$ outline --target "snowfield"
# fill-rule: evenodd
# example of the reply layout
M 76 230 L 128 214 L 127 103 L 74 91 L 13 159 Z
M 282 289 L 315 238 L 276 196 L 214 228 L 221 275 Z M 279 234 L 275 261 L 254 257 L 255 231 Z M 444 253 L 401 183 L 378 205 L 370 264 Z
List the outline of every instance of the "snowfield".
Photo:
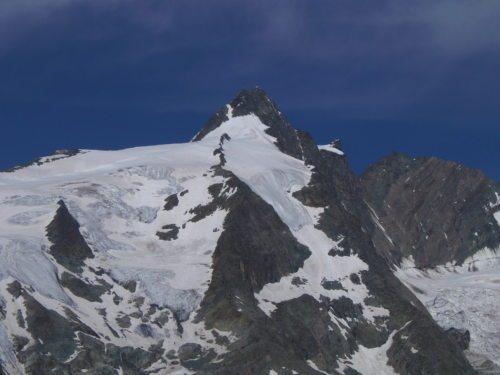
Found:
M 500 258 L 499 249 L 495 250 L 486 249 L 469 258 L 460 266 L 449 265 L 437 267 L 435 270 L 423 271 L 416 269 L 412 259 L 406 259 L 396 274 L 415 294 L 423 303 L 437 322 L 444 328 L 456 327 L 469 330 L 471 335 L 471 341 L 468 355 L 472 362 L 482 361 L 486 358 L 494 362 L 500 368 Z
M 121 338 L 114 337 L 111 330 L 122 331 L 113 318 L 131 313 L 125 303 L 116 306 L 110 296 L 104 294 L 102 303 L 92 303 L 74 295 L 60 285 L 57 275 L 64 271 L 47 252 L 51 245 L 46 238 L 45 229 L 52 219 L 58 207 L 57 201 L 63 200 L 80 225 L 80 231 L 97 257 L 87 260 L 87 266 L 108 272 L 102 277 L 111 283 L 115 280 L 122 283 L 132 280 L 138 282 L 138 289 L 133 295 L 123 288 L 118 293 L 126 301 L 142 295 L 152 304 L 169 307 L 181 320 L 187 320 L 199 304 L 211 280 L 211 259 L 227 212 L 220 210 L 198 222 L 191 222 L 191 208 L 211 202 L 208 186 L 225 181 L 220 177 L 214 176 L 211 167 L 220 161 L 212 153 L 218 142 L 205 142 L 136 148 L 118 151 L 95 151 L 87 150 L 69 158 L 56 158 L 46 164 L 24 168 L 12 173 L 0 173 L 0 283 L 3 297 L 10 295 L 5 290 L 6 285 L 15 279 L 34 289 L 38 299 L 45 307 L 63 313 L 63 307 L 69 307 L 87 325 L 114 344 L 120 346 L 132 345 L 147 348 L 159 336 L 171 336 L 166 347 L 177 347 L 187 340 L 194 342 L 199 335 L 195 331 L 203 328 L 187 322 L 182 339 L 169 332 L 149 332 L 151 338 L 145 337 L 138 329 L 142 321 L 132 319 L 132 326 Z M 8 319 L 0 323 L 0 359 L 12 369 L 19 367 L 12 353 L 8 337 L 19 330 L 16 319 Z M 156 234 L 165 225 L 174 224 L 180 228 L 178 238 L 173 241 L 161 241 Z M 182 192 L 178 206 L 169 211 L 163 210 L 166 196 Z M 104 320 L 99 314 L 101 307 L 107 310 L 108 319 Z M 84 276 L 92 280 L 96 276 L 85 269 Z
M 352 281 L 351 275 L 369 270 L 368 265 L 355 254 L 339 257 L 328 256 L 330 249 L 341 249 L 341 240 L 333 240 L 315 226 L 325 208 L 307 207 L 292 195 L 308 184 L 313 172 L 311 166 L 280 151 L 275 144 L 275 139 L 266 133 L 267 126 L 255 115 L 233 117 L 229 106 L 228 120 L 198 142 L 135 148 L 117 151 L 85 150 L 69 157 L 45 157 L 42 165 L 29 166 L 10 173 L 0 173 L 0 304 L 7 312 L 6 319 L 0 321 L 0 361 L 13 373 L 23 373 L 10 344 L 14 335 L 30 336 L 13 315 L 18 310 L 25 315 L 24 306 L 8 298 L 7 285 L 16 280 L 30 288 L 34 297 L 44 306 L 63 315 L 67 308 L 104 341 L 119 346 L 132 346 L 146 349 L 163 338 L 163 347 L 167 352 L 186 343 L 199 343 L 221 355 L 226 349 L 213 337 L 224 336 L 227 332 L 206 331 L 202 322 L 194 322 L 194 316 L 212 280 L 212 259 L 228 211 L 219 208 L 200 220 L 194 220 L 194 208 L 208 205 L 214 199 L 208 189 L 215 184 L 222 185 L 222 194 L 228 197 L 233 193 L 213 168 L 222 161 L 214 151 L 221 148 L 226 161 L 224 168 L 233 173 L 274 209 L 299 243 L 308 247 L 311 254 L 298 271 L 264 287 L 255 296 L 263 312 L 271 317 L 279 303 L 308 294 L 320 301 L 322 295 L 334 299 L 344 296 L 361 305 L 365 320 L 374 324 L 377 317 L 389 317 L 389 310 L 366 303 L 370 296 L 366 285 Z M 471 351 L 490 356 L 500 352 L 500 345 L 496 333 L 500 332 L 500 262 L 494 253 L 484 253 L 460 268 L 445 268 L 424 274 L 418 271 L 408 262 L 397 273 L 398 277 L 415 290 L 434 316 L 444 326 L 465 327 L 472 332 Z M 51 245 L 46 236 L 46 227 L 52 220 L 62 200 L 80 225 L 79 229 L 95 256 L 85 261 L 82 277 L 89 282 L 113 285 L 112 293 L 103 294 L 100 301 L 89 302 L 61 286 L 60 277 L 66 270 L 48 253 Z M 393 374 L 386 353 L 392 342 L 396 330 L 380 348 L 360 348 L 340 365 L 346 370 L 348 365 L 364 374 Z M 167 308 L 171 318 L 165 326 L 152 326 L 146 329 L 137 312 L 138 299 L 146 300 L 146 304 Z M 165 369 L 158 363 L 157 374 L 191 373 L 179 365 Z M 331 313 L 331 321 L 344 332 L 347 325 Z M 175 194 L 178 201 L 173 207 L 165 208 L 166 198 Z M 158 236 L 166 227 L 176 232 L 167 240 Z M 341 151 L 328 144 L 318 148 L 341 155 Z M 324 281 L 341 283 L 343 288 L 324 288 Z M 130 320 L 126 328 L 117 322 L 125 317 Z M 161 318 L 161 311 L 152 311 L 152 319 Z M 321 372 L 313 361 L 309 360 L 306 365 Z M 472 273 L 466 268 L 472 264 L 479 270 Z M 136 289 L 125 287 L 132 282 L 138 284 Z M 236 338 L 226 335 L 230 343 Z

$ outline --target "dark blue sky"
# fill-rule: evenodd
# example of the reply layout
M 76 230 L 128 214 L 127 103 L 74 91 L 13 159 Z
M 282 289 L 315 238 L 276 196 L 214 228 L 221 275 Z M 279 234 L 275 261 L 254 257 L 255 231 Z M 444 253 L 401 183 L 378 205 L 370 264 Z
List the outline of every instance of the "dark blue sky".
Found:
M 346 1 L 328 0 L 280 1 L 56 0 L 0 0 L 0 169 L 48 154 L 59 148 L 89 148 L 112 149 L 134 146 L 186 141 L 194 135 L 209 117 L 243 87 L 261 86 L 274 98 L 294 126 L 309 131 L 320 144 L 340 136 L 356 172 L 394 150 L 414 155 L 433 155 L 458 161 L 481 170 L 500 181 L 500 2 L 483 0 L 397 1 Z

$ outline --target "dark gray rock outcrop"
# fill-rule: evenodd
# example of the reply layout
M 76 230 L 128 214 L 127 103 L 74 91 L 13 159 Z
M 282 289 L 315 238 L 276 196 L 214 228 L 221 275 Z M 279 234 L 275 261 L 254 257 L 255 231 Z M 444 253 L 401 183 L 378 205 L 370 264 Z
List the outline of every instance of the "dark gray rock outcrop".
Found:
M 404 257 L 413 256 L 417 266 L 421 268 L 432 267 L 449 262 L 460 264 L 468 257 L 484 248 L 496 249 L 500 244 L 500 229 L 492 214 L 500 209 L 495 204 L 500 193 L 500 186 L 479 171 L 471 169 L 456 163 L 435 158 L 413 158 L 400 154 L 394 154 L 370 167 L 360 178 L 363 198 L 370 208 L 372 219 L 381 225 L 372 225 L 372 238 L 379 252 L 397 264 Z
M 52 244 L 49 251 L 59 264 L 63 266 L 69 270 L 77 273 L 81 271 L 85 260 L 89 258 L 93 258 L 94 254 L 79 231 L 80 226 L 70 213 L 64 202 L 61 199 L 58 203 L 59 207 L 53 220 L 47 227 L 47 237 Z
M 470 338 L 470 333 L 468 330 L 462 329 L 450 328 L 446 330 L 446 335 L 459 346 L 460 349 L 465 350 L 469 348 Z

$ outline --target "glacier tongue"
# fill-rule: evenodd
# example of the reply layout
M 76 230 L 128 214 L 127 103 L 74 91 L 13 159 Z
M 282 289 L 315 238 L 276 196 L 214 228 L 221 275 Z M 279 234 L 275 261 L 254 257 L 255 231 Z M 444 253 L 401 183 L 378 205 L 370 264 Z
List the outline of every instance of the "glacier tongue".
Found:
M 136 148 L 110 152 L 89 150 L 78 155 L 20 169 L 12 173 L 0 173 L 0 257 L 0 281 L 4 287 L 15 279 L 33 290 L 42 305 L 64 316 L 67 307 L 106 341 L 121 346 L 133 345 L 146 348 L 158 341 L 156 337 L 172 337 L 165 342 L 166 349 L 179 347 L 183 340 L 197 340 L 196 325 L 190 321 L 185 323 L 183 339 L 176 336 L 177 327 L 148 328 L 137 318 L 116 323 L 125 316 L 138 312 L 128 305 L 142 295 L 151 306 L 167 307 L 173 311 L 179 321 L 186 321 L 199 304 L 210 282 L 212 255 L 221 232 L 226 210 L 218 209 L 206 217 L 194 221 L 193 208 L 209 204 L 213 199 L 208 188 L 215 184 L 224 184 L 224 178 L 215 176 L 211 168 L 220 161 L 212 153 L 219 143 L 208 139 L 197 143 Z M 101 296 L 102 302 L 91 302 L 62 287 L 59 280 L 65 271 L 47 251 L 51 245 L 46 237 L 46 227 L 53 218 L 59 200 L 65 201 L 69 211 L 80 225 L 80 231 L 97 257 L 87 260 L 82 279 L 95 284 L 113 285 L 110 293 Z M 18 331 L 18 321 L 10 319 L 0 324 L 0 341 Z M 179 228 L 178 238 L 170 241 L 161 240 L 157 234 L 166 225 L 174 225 Z M 179 195 L 179 206 L 167 211 L 163 208 L 165 198 L 173 194 Z M 2 345 L 1 358 L 4 363 L 15 363 L 7 345 Z M 137 289 L 132 293 L 119 286 L 132 281 L 137 283 Z M 163 319 L 160 313 L 151 312 L 151 319 Z M 128 329 L 122 329 L 121 324 L 131 325 Z M 94 272 L 105 272 L 98 278 Z
M 251 187 L 254 192 L 274 207 L 277 213 L 286 224 L 295 230 L 299 230 L 302 226 L 314 223 L 308 212 L 291 194 L 307 185 L 311 176 L 311 171 L 302 161 L 280 152 L 275 145 L 275 138 L 265 132 L 268 127 L 262 123 L 256 115 L 248 115 L 229 119 L 205 138 L 218 137 L 227 133 L 232 140 L 224 144 L 224 154 L 227 160 L 225 168 L 231 171 L 244 182 Z
M 438 267 L 434 270 L 421 271 L 415 267 L 411 259 L 406 259 L 398 270 L 396 274 L 415 294 L 424 304 L 437 322 L 444 328 L 462 328 L 470 331 L 471 337 L 469 352 L 471 358 L 481 357 L 491 359 L 500 369 L 500 341 L 498 333 L 500 329 L 500 257 L 497 251 L 486 249 L 465 260 L 462 266 L 447 265 Z
M 36 238 L 26 238 L 10 236 L 0 237 L 0 269 L 0 281 L 9 278 L 16 279 L 24 284 L 33 286 L 36 290 L 50 298 L 54 298 L 62 302 L 71 303 L 71 299 L 66 294 L 61 287 L 57 279 L 56 267 L 46 258 L 44 241 Z

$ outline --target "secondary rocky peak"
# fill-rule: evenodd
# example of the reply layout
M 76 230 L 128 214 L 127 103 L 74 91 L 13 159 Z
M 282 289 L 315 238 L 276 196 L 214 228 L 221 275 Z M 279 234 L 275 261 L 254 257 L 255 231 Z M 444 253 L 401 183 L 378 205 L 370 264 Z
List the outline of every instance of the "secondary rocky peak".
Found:
M 399 153 L 395 153 L 372 166 L 361 176 L 360 182 L 363 198 L 376 214 L 375 220 L 379 221 L 373 239 L 380 252 L 385 253 L 396 247 L 404 258 L 412 256 L 418 267 L 432 267 L 449 262 L 460 264 L 468 257 L 485 248 L 494 249 L 500 245 L 500 228 L 495 221 L 495 214 L 498 209 L 495 204 L 500 194 L 500 186 L 479 171 L 456 163 L 432 157 L 428 158 L 413 158 Z M 382 233 L 376 233 L 379 228 L 383 228 Z
M 281 112 L 276 104 L 267 94 L 263 89 L 256 87 L 249 89 L 243 89 L 231 100 L 229 104 L 223 107 L 211 117 L 199 133 L 194 137 L 192 141 L 200 141 L 208 134 L 217 128 L 232 117 L 244 116 L 253 114 L 258 117 L 263 124 L 269 127 L 266 132 L 270 135 L 276 138 L 276 144 L 281 151 L 299 159 L 303 159 L 303 154 L 300 145 L 300 141 L 296 131 Z

